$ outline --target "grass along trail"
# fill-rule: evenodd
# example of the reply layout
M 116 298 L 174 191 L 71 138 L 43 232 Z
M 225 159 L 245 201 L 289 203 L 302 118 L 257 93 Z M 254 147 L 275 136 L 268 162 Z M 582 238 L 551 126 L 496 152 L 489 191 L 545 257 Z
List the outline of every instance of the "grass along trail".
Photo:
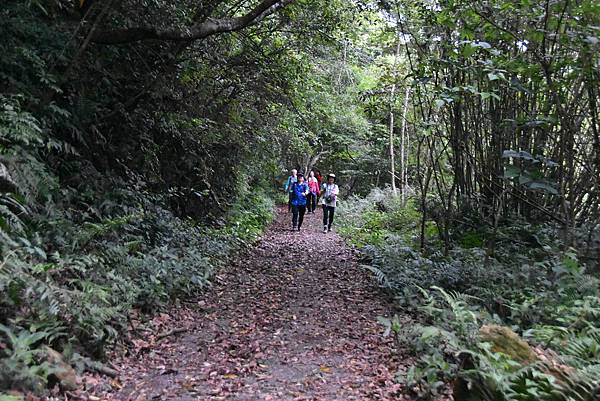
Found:
M 139 331 L 132 337 L 129 355 L 115 359 L 121 375 L 113 380 L 92 375 L 85 378 L 92 399 L 121 400 L 171 399 L 176 400 L 375 400 L 401 399 L 398 385 L 392 380 L 398 368 L 392 340 L 382 336 L 384 329 L 376 320 L 379 315 L 389 315 L 389 306 L 371 278 L 359 265 L 353 253 L 335 232 L 324 234 L 320 231 L 321 211 L 306 217 L 302 232 L 293 232 L 289 229 L 291 214 L 280 208 L 277 219 L 257 245 L 240 256 L 237 261 L 219 272 L 214 281 L 214 286 L 199 300 L 158 316 L 151 323 L 151 331 Z

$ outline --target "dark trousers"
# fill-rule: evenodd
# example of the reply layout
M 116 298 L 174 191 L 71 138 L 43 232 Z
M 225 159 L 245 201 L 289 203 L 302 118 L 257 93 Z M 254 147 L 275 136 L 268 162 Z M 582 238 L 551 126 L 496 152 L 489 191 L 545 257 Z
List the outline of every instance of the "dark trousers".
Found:
M 292 202 L 293 196 L 293 192 L 289 192 L 288 195 L 289 195 L 288 198 L 288 213 L 292 208 Z
M 323 205 L 323 226 L 327 226 L 330 230 L 334 219 L 335 207 Z
M 292 223 L 293 227 L 295 227 L 300 228 L 303 222 L 304 216 L 306 212 L 306 206 L 304 205 L 292 205 Z
M 308 213 L 313 212 L 316 210 L 317 200 L 317 195 L 312 193 L 311 193 L 308 195 L 307 204 Z

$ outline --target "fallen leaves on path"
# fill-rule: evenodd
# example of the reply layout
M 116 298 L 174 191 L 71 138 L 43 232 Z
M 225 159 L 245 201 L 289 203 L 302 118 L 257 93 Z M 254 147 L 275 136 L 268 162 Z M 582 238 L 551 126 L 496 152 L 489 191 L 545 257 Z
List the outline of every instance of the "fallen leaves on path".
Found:
M 335 233 L 324 234 L 319 231 L 320 215 L 308 215 L 302 232 L 289 231 L 289 215 L 280 209 L 279 218 L 268 230 L 259 244 L 240 256 L 236 262 L 220 272 L 215 278 L 213 288 L 201 299 L 156 316 L 147 329 L 137 330 L 127 354 L 117 359 L 121 377 L 117 380 L 103 379 L 97 376 L 87 376 L 86 381 L 89 400 L 95 397 L 105 400 L 341 400 L 401 400 L 400 387 L 393 378 L 398 367 L 391 338 L 383 338 L 384 327 L 377 323 L 377 315 L 389 315 L 389 307 L 367 273 L 360 268 L 352 252 Z

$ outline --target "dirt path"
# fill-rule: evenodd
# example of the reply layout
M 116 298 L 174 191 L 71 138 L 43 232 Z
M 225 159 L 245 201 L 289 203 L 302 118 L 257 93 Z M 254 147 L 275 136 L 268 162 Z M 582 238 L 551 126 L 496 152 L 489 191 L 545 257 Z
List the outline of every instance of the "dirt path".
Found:
M 281 209 L 277 221 L 268 229 L 261 242 L 232 265 L 218 274 L 213 288 L 196 304 L 175 309 L 170 315 L 163 314 L 154 319 L 152 332 L 134 340 L 132 354 L 117 363 L 121 372 L 120 378 L 110 382 L 92 377 L 86 378 L 88 386 L 95 386 L 95 399 L 134 400 L 168 399 L 179 400 L 379 400 L 400 399 L 393 377 L 397 368 L 391 341 L 382 337 L 383 327 L 375 321 L 378 315 L 388 315 L 388 307 L 368 274 L 360 268 L 353 254 L 335 233 L 324 234 L 319 231 L 321 213 L 307 215 L 302 232 L 291 232 L 289 228 L 290 215 Z M 165 333 L 173 329 L 186 330 L 160 339 L 156 333 Z

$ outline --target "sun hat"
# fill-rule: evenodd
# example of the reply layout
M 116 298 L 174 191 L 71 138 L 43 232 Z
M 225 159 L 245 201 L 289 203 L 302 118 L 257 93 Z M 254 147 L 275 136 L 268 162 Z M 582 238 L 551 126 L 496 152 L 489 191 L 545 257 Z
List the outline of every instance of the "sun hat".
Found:
M 327 177 L 329 180 L 329 178 L 333 178 L 335 182 L 336 180 L 337 182 L 337 179 L 335 175 L 336 174 L 330 173 L 329 173 Z

